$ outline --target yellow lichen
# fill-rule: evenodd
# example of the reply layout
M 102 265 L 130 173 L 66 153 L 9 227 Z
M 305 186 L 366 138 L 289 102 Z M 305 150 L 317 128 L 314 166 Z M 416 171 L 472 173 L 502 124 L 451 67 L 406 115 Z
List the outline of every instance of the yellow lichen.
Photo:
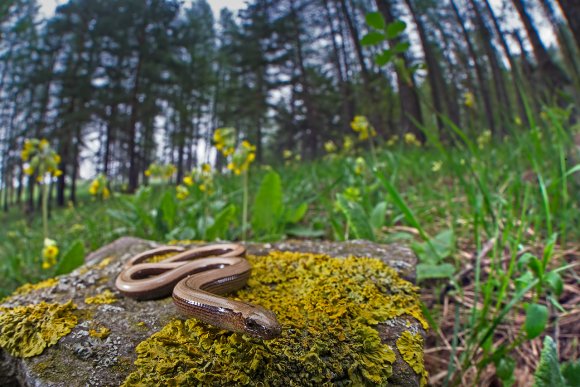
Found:
M 56 278 L 51 278 L 44 280 L 35 284 L 25 284 L 17 288 L 13 293 L 13 295 L 23 295 L 27 294 L 32 291 L 40 289 L 45 288 L 51 287 L 57 284 L 60 281 Z
M 77 307 L 70 301 L 64 304 L 42 302 L 36 305 L 21 306 L 10 308 L 0 308 L 0 346 L 13 356 L 24 357 L 31 357 L 42 353 L 44 349 L 57 343 L 59 339 L 69 333 L 77 323 L 77 318 L 72 311 Z
M 110 334 L 111 332 L 109 328 L 105 327 L 101 327 L 97 330 L 98 329 L 89 329 L 89 335 L 92 337 L 103 339 L 107 338 Z
M 104 292 L 95 296 L 85 298 L 85 303 L 90 304 L 111 304 L 118 301 L 118 300 L 115 296 L 110 290 L 106 289 Z
M 102 261 L 97 264 L 96 263 L 96 268 L 99 269 L 103 269 L 109 265 L 112 262 L 113 258 L 114 257 L 107 257 L 102 260 Z
M 413 334 L 408 331 L 404 331 L 396 342 L 397 348 L 405 361 L 416 373 L 422 376 L 421 385 L 425 385 L 427 381 L 427 373 L 424 367 L 423 350 L 423 337 L 419 334 Z
M 246 384 L 291 385 L 347 383 L 354 385 L 384 385 L 391 375 L 395 354 L 389 346 L 382 343 L 375 324 L 403 315 L 417 316 L 423 323 L 415 286 L 399 278 L 395 271 L 377 259 L 363 258 L 334 259 L 325 255 L 273 252 L 265 257 L 247 257 L 253 267 L 252 275 L 246 287 L 237 293 L 235 298 L 262 306 L 275 312 L 283 328 L 281 336 L 273 340 L 265 341 L 211 327 L 194 319 L 172 321 L 137 347 L 136 371 L 127 377 L 124 385 L 241 385 Z

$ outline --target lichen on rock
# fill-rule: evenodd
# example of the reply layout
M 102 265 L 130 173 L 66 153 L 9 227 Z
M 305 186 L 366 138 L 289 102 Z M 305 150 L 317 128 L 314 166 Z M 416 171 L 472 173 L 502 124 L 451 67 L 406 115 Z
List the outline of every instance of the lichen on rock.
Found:
M 408 331 L 404 331 L 396 343 L 399 352 L 405 361 L 417 374 L 422 375 L 421 385 L 425 385 L 427 380 L 427 373 L 424 367 L 423 348 L 423 337 L 419 334 L 414 334 Z
M 118 300 L 115 296 L 110 290 L 106 289 L 103 292 L 94 296 L 86 297 L 84 301 L 85 301 L 86 304 L 111 304 L 117 302 Z
M 77 323 L 77 318 L 73 312 L 77 307 L 70 301 L 64 304 L 42 302 L 36 305 L 20 306 L 10 308 L 0 307 L 0 346 L 12 355 L 19 357 L 29 357 L 41 354 L 44 349 L 57 343 L 60 338 L 68 334 Z
M 127 377 L 125 385 L 191 384 L 226 385 L 237 384 L 294 385 L 326 384 L 381 385 L 387 384 L 396 358 L 392 348 L 382 343 L 376 328 L 376 324 L 404 315 L 412 316 L 426 328 L 426 323 L 421 315 L 416 287 L 398 276 L 396 272 L 377 259 L 367 258 L 353 258 L 337 259 L 320 254 L 281 252 L 272 252 L 265 257 L 248 256 L 253 269 L 248 285 L 236 294 L 236 299 L 260 305 L 275 312 L 284 329 L 282 335 L 274 340 L 266 341 L 254 339 L 242 334 L 228 332 L 204 324 L 194 319 L 174 320 L 137 346 L 137 370 Z

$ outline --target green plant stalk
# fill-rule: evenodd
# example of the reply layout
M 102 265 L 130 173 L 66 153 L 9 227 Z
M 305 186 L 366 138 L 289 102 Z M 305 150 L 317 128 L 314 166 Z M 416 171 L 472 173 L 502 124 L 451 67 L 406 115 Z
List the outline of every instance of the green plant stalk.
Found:
M 248 170 L 243 170 L 243 191 L 242 214 L 242 241 L 245 242 L 247 235 L 247 228 L 248 206 Z
M 44 183 L 43 182 L 42 189 L 42 213 L 43 229 L 44 239 L 47 239 L 49 234 L 48 233 L 48 184 Z

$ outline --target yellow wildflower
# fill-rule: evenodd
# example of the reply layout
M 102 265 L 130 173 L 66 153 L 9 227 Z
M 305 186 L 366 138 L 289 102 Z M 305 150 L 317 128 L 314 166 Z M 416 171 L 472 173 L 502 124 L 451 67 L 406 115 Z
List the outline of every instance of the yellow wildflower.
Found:
M 189 191 L 186 187 L 182 185 L 178 185 L 176 188 L 176 195 L 177 199 L 182 200 L 186 199 L 189 195 Z
M 296 154 L 294 158 L 296 161 L 300 161 L 302 160 L 302 156 L 300 154 Z
M 362 175 L 364 172 L 366 168 L 366 163 L 363 157 L 357 157 L 357 158 L 355 161 L 355 166 L 354 170 L 355 174 L 360 175 Z
M 53 174 L 54 177 L 58 177 L 62 175 L 63 174 L 62 170 L 58 169 L 54 171 Z
M 43 257 L 47 259 L 53 259 L 58 255 L 59 251 L 58 247 L 55 245 L 49 245 L 51 246 L 46 246 L 43 250 Z
M 49 146 L 49 141 L 46 139 L 44 138 L 40 140 L 39 144 L 39 148 L 41 151 L 45 149 Z
M 374 128 L 370 124 L 365 116 L 355 116 L 354 120 L 351 123 L 351 127 L 355 132 L 359 133 L 359 140 L 365 140 L 371 137 L 376 136 L 376 132 Z
M 399 136 L 398 135 L 394 135 L 390 137 L 386 144 L 388 145 L 386 146 L 391 146 L 395 145 L 398 141 L 399 140 Z
M 438 172 L 441 168 L 443 164 L 442 161 L 436 161 L 432 163 L 432 171 L 434 172 Z
M 519 126 L 523 125 L 522 124 L 522 121 L 520 117 L 518 116 L 517 115 L 514 119 L 515 124 Z
M 359 189 L 355 187 L 347 187 L 343 193 L 343 194 L 348 200 L 353 201 L 355 202 L 360 200 L 361 198 L 361 194 Z
M 474 95 L 473 93 L 468 91 L 469 92 L 464 93 L 464 105 L 469 108 L 472 108 L 474 105 Z
M 25 167 L 23 171 L 25 174 L 30 176 L 31 175 L 34 173 L 34 168 L 33 168 L 29 165 Z
M 293 155 L 292 151 L 287 149 L 283 150 L 283 158 L 286 159 L 290 159 Z
M 194 184 L 193 178 L 191 176 L 187 176 L 183 178 L 183 183 L 188 186 L 193 186 Z
M 208 163 L 203 163 L 202 166 L 202 171 L 206 173 L 210 173 L 211 171 L 211 165 Z
M 350 136 L 344 136 L 343 141 L 343 150 L 346 154 L 347 153 L 354 147 L 354 143 L 352 137 Z
M 332 140 L 330 140 L 324 143 L 324 145 L 325 151 L 328 153 L 333 153 L 338 149 Z
M 109 198 L 110 197 L 110 193 L 109 189 L 105 186 L 103 189 L 102 196 L 104 200 L 105 198 L 105 200 Z
M 409 145 L 421 146 L 421 143 L 420 143 L 414 133 L 406 133 L 404 137 L 405 143 L 407 143 Z
M 150 169 L 148 169 L 144 171 L 144 175 L 148 177 L 150 177 L 152 173 Z
M 489 130 L 485 130 L 479 137 L 478 135 L 477 141 L 479 148 L 482 149 L 488 144 L 490 143 L 492 135 L 491 131 L 488 129 Z

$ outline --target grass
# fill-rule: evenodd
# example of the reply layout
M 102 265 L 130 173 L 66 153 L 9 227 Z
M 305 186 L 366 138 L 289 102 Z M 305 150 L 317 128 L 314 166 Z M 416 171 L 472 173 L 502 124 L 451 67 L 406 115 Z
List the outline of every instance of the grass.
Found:
M 484 380 L 486 370 L 495 368 L 497 376 L 509 385 L 510 368 L 522 365 L 510 360 L 515 348 L 530 341 L 530 330 L 520 328 L 521 317 L 527 315 L 522 303 L 547 305 L 551 317 L 561 316 L 563 312 L 557 309 L 558 294 L 549 278 L 577 276 L 577 268 L 568 266 L 562 251 L 580 236 L 580 216 L 576 176 L 580 173 L 570 162 L 570 137 L 561 111 L 547 108 L 542 122 L 533 123 L 532 130 L 516 129 L 503 139 L 492 140 L 482 133 L 470 135 L 453 126 L 457 142 L 452 146 L 440 142 L 436 133 L 429 132 L 429 145 L 421 147 L 399 143 L 393 147 L 379 146 L 361 169 L 355 153 L 367 155 L 364 144 L 354 153 L 331 154 L 315 162 L 274 166 L 281 179 L 282 207 L 288 211 L 306 203 L 309 211 L 296 221 L 280 219 L 274 230 L 248 230 L 250 240 L 268 240 L 286 237 L 323 237 L 336 240 L 359 238 L 373 239 L 381 243 L 402 242 L 412 246 L 428 273 L 438 272 L 439 276 L 422 278 L 423 298 L 430 308 L 426 310 L 433 325 L 433 340 L 447 343 L 444 352 L 447 361 L 444 366 L 432 366 L 432 374 L 442 369 L 449 372 L 447 379 L 433 379 L 440 383 L 465 383 Z M 117 193 L 106 204 L 84 195 L 76 207 L 54 210 L 50 222 L 50 234 L 64 250 L 76 240 L 82 240 L 87 250 L 93 250 L 123 235 L 132 235 L 159 240 L 178 239 L 206 239 L 210 236 L 225 239 L 241 239 L 244 233 L 240 215 L 243 208 L 242 177 L 215 175 L 212 195 L 192 187 L 190 197 L 182 201 L 175 199 L 175 188 L 165 185 L 155 185 L 130 196 Z M 7 295 L 21 283 L 38 281 L 55 273 L 41 270 L 42 228 L 40 216 L 23 221 L 17 208 L 0 218 L 8 227 L 0 229 L 0 295 Z M 249 177 L 250 213 L 277 211 L 252 202 L 264 176 L 271 171 L 269 167 L 253 168 Z M 507 344 L 498 330 L 507 323 L 514 330 L 513 344 Z M 442 295 L 456 307 L 449 317 L 439 301 Z M 532 265 L 521 258 L 527 253 L 537 258 L 540 270 Z

